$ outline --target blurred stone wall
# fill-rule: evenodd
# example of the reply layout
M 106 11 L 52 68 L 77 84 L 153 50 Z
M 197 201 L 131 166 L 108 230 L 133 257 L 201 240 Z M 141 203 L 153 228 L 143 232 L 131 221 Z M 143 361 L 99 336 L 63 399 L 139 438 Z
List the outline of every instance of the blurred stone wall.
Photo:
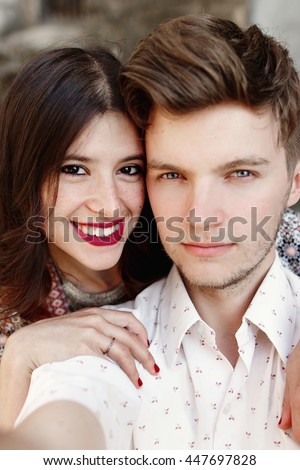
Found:
M 154 28 L 161 21 L 184 14 L 196 14 L 203 11 L 235 20 L 242 26 L 247 25 L 247 0 L 77 0 L 0 0 L 0 105 L 11 81 L 22 64 L 37 51 L 45 48 L 64 45 L 79 45 L 87 43 L 100 42 L 113 48 L 125 59 L 140 39 Z
M 300 73 L 300 0 L 251 0 L 249 11 L 249 22 L 259 24 L 264 30 L 266 32 L 277 37 L 277 39 L 288 46 L 290 53 L 294 60 L 295 66 Z M 300 200 L 293 208 L 299 212 L 300 212 Z
M 258 24 L 263 27 L 265 31 L 275 36 L 284 43 L 288 45 L 290 51 L 298 71 L 300 71 L 300 0 L 251 0 L 251 7 L 249 11 L 249 21 Z

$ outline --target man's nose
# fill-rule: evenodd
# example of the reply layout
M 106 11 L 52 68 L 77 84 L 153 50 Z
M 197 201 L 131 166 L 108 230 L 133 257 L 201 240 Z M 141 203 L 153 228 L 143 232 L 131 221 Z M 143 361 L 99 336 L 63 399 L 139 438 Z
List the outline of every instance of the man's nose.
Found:
M 222 202 L 222 195 L 217 193 L 217 190 L 210 185 L 205 183 L 201 184 L 199 183 L 192 188 L 190 199 L 188 205 L 188 223 L 200 225 L 202 230 L 209 230 L 209 226 L 221 225 L 224 221 L 224 204 Z

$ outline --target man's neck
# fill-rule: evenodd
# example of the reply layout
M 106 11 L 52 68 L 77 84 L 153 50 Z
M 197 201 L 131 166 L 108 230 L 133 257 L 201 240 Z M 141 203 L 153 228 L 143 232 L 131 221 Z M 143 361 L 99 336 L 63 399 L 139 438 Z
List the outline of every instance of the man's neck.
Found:
M 185 283 L 188 292 L 202 320 L 214 330 L 216 335 L 216 341 L 218 348 L 234 367 L 238 358 L 238 347 L 235 335 L 241 325 L 243 317 L 257 290 L 261 284 L 271 265 L 272 261 L 268 263 L 263 263 L 256 271 L 236 284 L 227 288 L 222 289 L 202 288 L 188 285 Z

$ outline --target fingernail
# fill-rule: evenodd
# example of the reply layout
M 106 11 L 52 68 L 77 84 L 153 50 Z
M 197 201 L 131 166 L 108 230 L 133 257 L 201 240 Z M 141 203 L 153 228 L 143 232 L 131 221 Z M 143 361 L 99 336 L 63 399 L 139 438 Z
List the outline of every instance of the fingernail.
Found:
M 143 384 L 142 380 L 139 378 L 138 381 L 138 385 L 140 388 Z
M 158 373 L 160 370 L 159 366 L 155 363 L 154 365 L 154 369 L 155 373 Z
M 279 425 L 280 425 L 282 421 L 282 418 L 281 417 L 279 421 L 278 424 Z
M 150 346 L 150 342 L 148 338 L 147 340 L 148 348 Z

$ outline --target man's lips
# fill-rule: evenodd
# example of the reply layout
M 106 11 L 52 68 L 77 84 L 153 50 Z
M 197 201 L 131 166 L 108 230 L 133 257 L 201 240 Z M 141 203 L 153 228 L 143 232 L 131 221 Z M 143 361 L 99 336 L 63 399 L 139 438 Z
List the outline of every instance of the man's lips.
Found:
M 232 242 L 226 243 L 223 242 L 217 243 L 212 242 L 208 243 L 202 243 L 188 242 L 183 243 L 190 246 L 193 246 L 201 248 L 211 248 L 225 246 L 233 245 L 233 243 Z
M 234 243 L 226 243 L 183 243 L 183 245 L 188 252 L 194 255 L 198 256 L 209 257 L 218 256 L 226 253 L 232 249 L 235 245 Z

